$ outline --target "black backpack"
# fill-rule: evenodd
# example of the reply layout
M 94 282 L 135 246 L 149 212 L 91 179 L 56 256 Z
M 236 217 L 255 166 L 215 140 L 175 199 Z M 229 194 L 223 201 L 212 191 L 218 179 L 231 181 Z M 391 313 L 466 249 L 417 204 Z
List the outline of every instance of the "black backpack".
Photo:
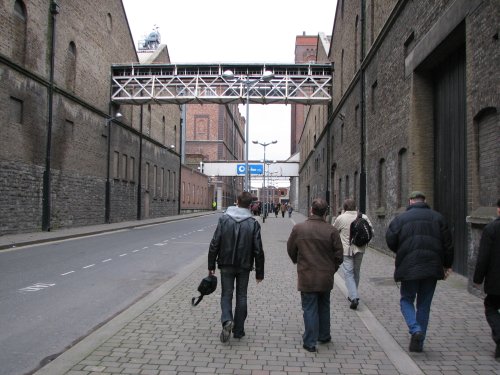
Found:
M 372 229 L 367 220 L 362 217 L 362 213 L 359 211 L 357 218 L 351 223 L 350 228 L 350 243 L 358 247 L 362 247 L 366 245 L 370 242 L 373 237 L 373 233 Z
M 193 306 L 195 306 L 199 304 L 205 295 L 208 295 L 212 293 L 216 290 L 217 286 L 217 277 L 214 275 L 210 275 L 204 278 L 203 278 L 198 287 L 198 291 L 201 295 L 198 297 L 193 297 L 191 302 Z

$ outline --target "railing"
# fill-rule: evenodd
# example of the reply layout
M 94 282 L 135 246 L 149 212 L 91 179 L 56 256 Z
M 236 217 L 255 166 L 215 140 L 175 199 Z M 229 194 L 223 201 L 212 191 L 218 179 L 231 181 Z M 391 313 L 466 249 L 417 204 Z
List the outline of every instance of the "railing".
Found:
M 112 70 L 112 92 L 111 101 L 120 104 L 134 104 L 161 103 L 168 104 L 201 103 L 245 103 L 247 96 L 250 103 L 269 104 L 278 104 L 299 103 L 308 105 L 319 104 L 326 104 L 331 101 L 331 97 L 333 77 L 333 66 L 329 64 L 162 64 L 146 65 L 139 64 L 135 65 L 113 65 Z M 229 70 L 233 73 L 233 79 L 225 78 L 223 73 Z M 264 73 L 273 73 L 272 79 L 263 80 Z

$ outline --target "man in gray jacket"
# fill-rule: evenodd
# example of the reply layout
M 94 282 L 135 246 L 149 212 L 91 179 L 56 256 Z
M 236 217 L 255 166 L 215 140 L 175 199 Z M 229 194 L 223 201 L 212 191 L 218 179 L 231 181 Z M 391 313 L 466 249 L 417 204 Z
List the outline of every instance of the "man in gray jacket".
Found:
M 247 291 L 250 272 L 255 264 L 256 278 L 257 284 L 264 279 L 264 254 L 262 245 L 260 224 L 254 219 L 250 211 L 250 206 L 252 202 L 252 194 L 243 191 L 237 198 L 237 206 L 228 207 L 226 211 L 220 218 L 209 247 L 208 260 L 209 275 L 215 274 L 216 262 L 221 271 L 221 286 L 222 290 L 221 297 L 221 321 L 223 328 L 220 336 L 221 342 L 227 342 L 232 331 L 235 339 L 245 337 L 244 325 L 247 315 Z M 232 301 L 236 282 L 236 304 L 233 318 Z
M 293 263 L 297 264 L 298 284 L 298 289 L 301 293 L 301 298 L 305 331 L 303 335 L 303 348 L 310 352 L 316 352 L 316 342 L 327 343 L 331 341 L 330 324 L 330 294 L 333 287 L 334 274 L 338 269 L 343 260 L 343 249 L 338 230 L 325 221 L 328 207 L 327 203 L 321 198 L 317 198 L 312 201 L 311 214 L 307 220 L 294 226 L 287 242 L 287 251 Z

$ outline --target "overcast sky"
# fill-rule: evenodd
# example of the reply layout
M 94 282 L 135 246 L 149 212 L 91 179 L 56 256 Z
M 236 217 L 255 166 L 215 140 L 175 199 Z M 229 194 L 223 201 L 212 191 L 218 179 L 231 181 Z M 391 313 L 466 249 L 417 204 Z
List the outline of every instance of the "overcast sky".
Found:
M 158 25 L 162 43 L 167 45 L 172 63 L 254 62 L 265 63 L 294 63 L 295 37 L 304 32 L 308 35 L 316 35 L 320 32 L 330 35 L 332 31 L 337 0 L 212 0 L 179 1 L 169 0 L 123 0 L 131 31 L 135 42 L 151 32 L 154 25 Z M 251 104 L 249 112 L 249 123 L 250 141 L 257 140 L 262 143 L 277 140 L 277 144 L 266 147 L 266 160 L 286 160 L 290 155 L 290 105 L 263 105 Z M 249 160 L 263 160 L 263 146 L 250 143 Z M 245 107 L 240 105 L 240 112 L 245 116 Z

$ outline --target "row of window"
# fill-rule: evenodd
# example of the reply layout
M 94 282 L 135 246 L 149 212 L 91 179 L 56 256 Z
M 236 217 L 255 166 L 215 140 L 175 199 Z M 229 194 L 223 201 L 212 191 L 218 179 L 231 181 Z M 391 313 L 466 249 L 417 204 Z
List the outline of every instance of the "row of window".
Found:
M 402 207 L 406 205 L 407 199 L 409 192 L 409 176 L 408 169 L 407 150 L 404 148 L 398 152 L 397 171 L 397 203 L 398 207 Z M 384 216 L 387 203 L 387 193 L 388 189 L 387 182 L 387 161 L 383 158 L 378 161 L 376 180 L 376 184 L 368 184 L 368 190 L 372 187 L 377 188 L 376 201 L 376 206 L 379 214 Z M 348 175 L 338 178 L 337 192 L 338 202 L 338 207 L 342 207 L 344 200 L 348 198 L 352 198 L 357 201 L 359 182 L 359 174 L 356 170 L 353 175 L 351 186 L 350 176 Z
M 182 182 L 182 192 L 181 190 L 182 198 L 182 203 L 191 203 L 199 205 L 203 205 L 208 208 L 208 187 L 204 186 L 200 186 L 195 184 L 188 183 L 186 188 L 186 182 Z
M 166 199 L 175 201 L 176 197 L 176 171 L 166 170 L 162 167 L 158 167 L 157 165 L 152 165 L 148 162 L 146 162 L 142 181 L 143 183 L 143 188 L 151 193 L 154 198 Z M 136 183 L 136 162 L 134 157 L 125 154 L 121 154 L 117 151 L 114 152 L 113 167 L 113 179 L 132 183 Z

